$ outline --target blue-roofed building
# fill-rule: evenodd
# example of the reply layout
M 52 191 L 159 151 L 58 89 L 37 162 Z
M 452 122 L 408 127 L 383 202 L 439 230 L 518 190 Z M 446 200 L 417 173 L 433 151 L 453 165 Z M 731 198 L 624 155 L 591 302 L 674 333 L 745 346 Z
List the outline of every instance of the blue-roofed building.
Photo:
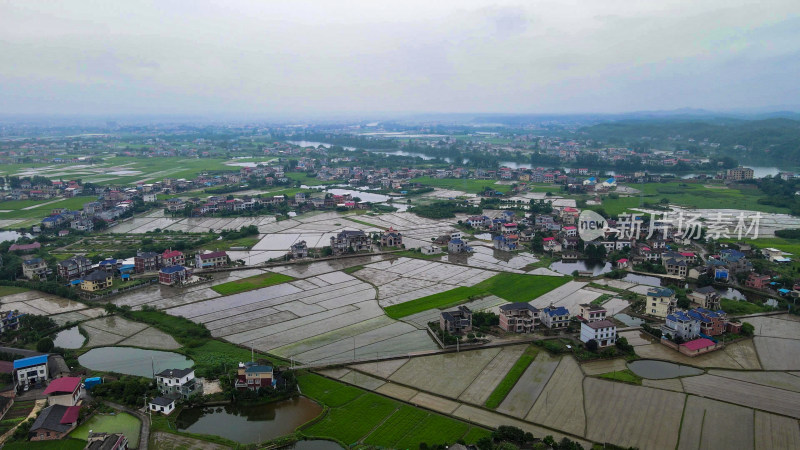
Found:
M 695 312 L 695 313 L 678 310 L 666 316 L 666 322 L 661 328 L 663 337 L 669 339 L 674 339 L 679 337 L 685 341 L 692 340 L 699 336 L 701 330 L 700 325 L 701 320 L 707 320 Z
M 172 286 L 173 285 L 183 283 L 191 274 L 184 266 L 178 265 L 161 268 L 159 274 L 159 283 Z
M 16 380 L 18 385 L 27 385 L 34 384 L 46 381 L 49 377 L 48 364 L 48 355 L 39 355 L 36 356 L 18 359 L 13 362 L 13 368 Z
M 11 311 L 7 312 L 0 312 L 0 334 L 10 331 L 17 330 L 19 327 L 19 318 L 26 314 L 21 314 L 16 311 Z
M 565 307 L 561 306 L 556 307 L 551 303 L 548 307 L 541 309 L 540 320 L 543 325 L 549 328 L 564 328 L 569 325 L 570 313 Z
M 460 253 L 466 251 L 467 246 L 463 240 L 457 238 L 453 238 L 448 243 L 448 252 L 453 253 Z
M 515 235 L 507 236 L 497 236 L 493 238 L 493 243 L 495 248 L 499 250 L 506 251 L 514 251 L 518 249 L 518 239 L 511 238 L 511 236 L 517 236 Z

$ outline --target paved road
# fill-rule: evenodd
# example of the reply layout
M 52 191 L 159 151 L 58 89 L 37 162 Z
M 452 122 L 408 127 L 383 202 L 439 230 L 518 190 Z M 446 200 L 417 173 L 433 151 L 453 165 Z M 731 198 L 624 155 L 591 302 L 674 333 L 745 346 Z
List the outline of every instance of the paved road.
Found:
M 138 410 L 134 410 L 122 405 L 114 403 L 108 401 L 104 401 L 105 404 L 117 410 L 131 414 L 139 418 L 142 424 L 140 435 L 140 440 L 138 448 L 140 450 L 147 450 L 148 446 L 150 431 L 150 421 L 148 415 Z

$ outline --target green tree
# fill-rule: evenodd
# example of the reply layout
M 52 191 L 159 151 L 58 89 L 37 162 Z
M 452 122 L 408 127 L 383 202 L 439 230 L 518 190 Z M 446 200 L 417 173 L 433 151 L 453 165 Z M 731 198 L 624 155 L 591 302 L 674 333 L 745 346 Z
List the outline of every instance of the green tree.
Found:
M 37 351 L 43 353 L 47 353 L 51 351 L 54 347 L 54 343 L 52 339 L 46 337 L 39 340 L 36 345 Z

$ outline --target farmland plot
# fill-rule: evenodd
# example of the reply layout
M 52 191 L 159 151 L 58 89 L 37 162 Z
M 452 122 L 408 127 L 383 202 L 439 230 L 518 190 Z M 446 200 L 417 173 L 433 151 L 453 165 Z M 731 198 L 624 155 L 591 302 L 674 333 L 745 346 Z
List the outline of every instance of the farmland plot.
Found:
M 659 380 L 647 379 L 642 379 L 642 385 L 646 387 L 650 387 L 678 392 L 683 392 L 683 386 L 679 378 L 675 378 L 671 379 L 663 379 Z
M 796 358 L 800 351 L 800 340 L 786 339 L 756 336 L 753 340 L 764 370 L 800 370 L 800 358 Z
M 779 315 L 777 316 L 771 316 L 749 317 L 743 320 L 750 323 L 754 326 L 754 331 L 756 336 L 793 339 L 800 339 L 800 327 L 796 321 L 791 320 L 787 320 L 785 315 Z
M 784 372 L 738 371 L 711 370 L 708 374 L 743 381 L 750 383 L 773 387 L 792 391 L 796 392 L 800 392 L 800 378 Z
M 540 351 L 533 362 L 528 367 L 497 409 L 497 411 L 521 418 L 525 417 L 531 409 L 545 387 L 559 363 L 559 358 L 550 356 L 546 351 Z
M 586 375 L 597 375 L 617 371 L 622 371 L 627 369 L 626 360 L 618 358 L 616 359 L 595 361 L 581 364 L 581 368 Z
M 304 269 L 322 273 L 300 280 L 167 309 L 168 314 L 181 316 L 206 325 L 214 336 L 274 353 L 283 357 L 293 357 L 300 362 L 325 361 L 351 361 L 355 358 L 382 356 L 434 349 L 435 345 L 427 335 L 410 325 L 393 321 L 385 316 L 375 300 L 375 291 L 372 286 L 342 272 L 330 272 L 330 264 Z
M 681 379 L 686 393 L 698 395 L 761 410 L 789 416 L 791 417 L 800 418 L 800 393 L 746 382 L 712 375 L 703 375 L 695 377 L 688 377 Z
M 380 378 L 388 378 L 408 361 L 408 359 L 395 359 L 391 360 L 387 360 L 351 365 L 353 369 L 368 373 L 376 376 Z
M 584 399 L 582 381 L 584 377 L 579 366 L 572 357 L 563 357 L 557 367 L 546 386 L 525 418 L 528 421 L 559 429 L 577 435 L 584 435 L 586 424 L 586 418 L 584 412 Z
M 376 389 L 375 392 L 394 398 L 404 401 L 408 402 L 419 393 L 419 391 L 396 384 L 394 383 L 388 382 Z
M 587 422 L 586 437 L 598 442 L 610 442 L 624 446 L 633 446 L 643 449 L 653 449 L 674 448 L 678 441 L 677 431 L 680 426 L 685 396 L 679 393 L 590 378 L 586 378 L 583 383 L 586 397 L 586 412 Z
M 753 430 L 754 415 L 751 409 L 727 404 L 717 401 L 693 396 L 689 396 L 686 403 L 678 448 L 680 450 L 688 450 L 712 448 L 733 448 L 745 450 L 753 448 L 754 437 Z
M 458 398 L 462 401 L 479 405 L 483 405 L 484 403 L 509 370 L 526 349 L 526 345 L 504 347 L 486 366 L 483 370 Z
M 754 431 L 755 437 L 755 447 L 757 450 L 764 449 L 795 449 L 800 448 L 800 428 L 797 421 L 787 417 L 772 414 L 760 411 L 755 411 Z
M 758 370 L 762 369 L 756 349 L 752 340 L 746 340 L 727 345 L 723 351 L 736 361 L 743 369 L 752 370 Z
M 453 398 L 457 398 L 476 378 L 491 360 L 500 352 L 500 348 L 489 348 L 458 353 L 442 354 L 413 358 L 391 375 L 390 380 L 420 389 Z

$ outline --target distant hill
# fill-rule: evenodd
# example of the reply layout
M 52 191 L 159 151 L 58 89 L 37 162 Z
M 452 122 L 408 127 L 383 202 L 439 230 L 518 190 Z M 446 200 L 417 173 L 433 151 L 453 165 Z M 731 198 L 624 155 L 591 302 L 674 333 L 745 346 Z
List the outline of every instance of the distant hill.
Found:
M 627 144 L 650 142 L 655 146 L 691 147 L 688 138 L 694 139 L 696 144 L 706 139 L 711 143 L 720 143 L 720 150 L 743 161 L 764 162 L 793 166 L 800 166 L 800 120 L 784 118 L 771 118 L 760 120 L 749 120 L 727 117 L 715 117 L 702 120 L 661 119 L 641 120 L 623 120 L 603 123 L 578 129 L 578 133 L 584 137 L 615 144 Z M 744 146 L 748 150 L 733 150 L 736 145 Z

